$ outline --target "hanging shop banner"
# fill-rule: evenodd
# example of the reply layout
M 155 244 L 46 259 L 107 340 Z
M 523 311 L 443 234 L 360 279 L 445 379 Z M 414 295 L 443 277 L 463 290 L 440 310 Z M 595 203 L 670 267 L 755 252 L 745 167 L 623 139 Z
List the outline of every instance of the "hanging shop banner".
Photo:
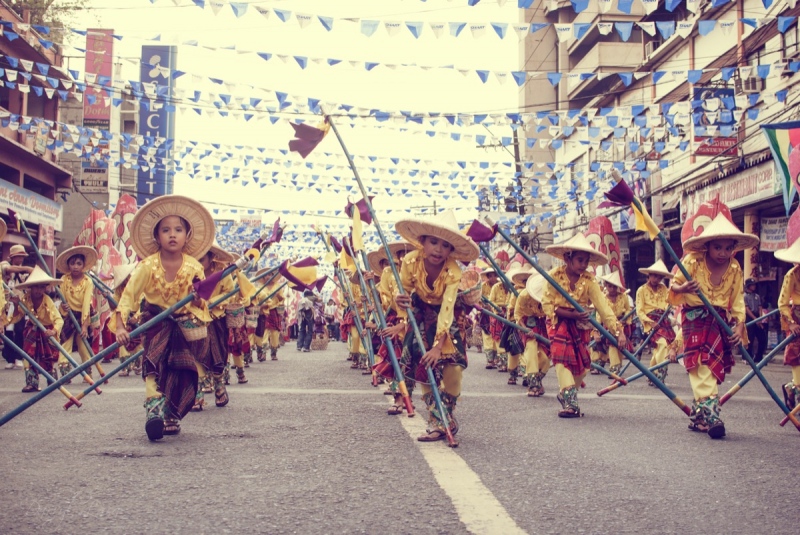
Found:
M 110 130 L 111 114 L 111 95 L 105 88 L 112 88 L 113 30 L 107 29 L 88 29 L 86 35 L 86 45 L 85 70 L 87 78 L 94 80 L 95 84 L 88 84 L 85 93 L 83 101 L 83 127 L 95 129 Z M 78 185 L 79 191 L 83 193 L 108 193 L 108 176 L 109 172 L 107 164 L 99 162 L 83 161 Z M 108 143 L 104 139 L 106 148 Z
M 722 99 L 735 99 L 735 90 L 731 88 L 719 88 L 697 87 L 694 90 L 694 100 L 702 103 L 700 109 L 693 113 L 694 140 L 697 144 L 694 153 L 698 156 L 716 156 L 722 154 L 733 157 L 738 156 L 739 151 L 737 147 L 736 124 L 733 117 L 733 113 L 722 104 Z M 712 131 L 721 135 L 711 135 Z
M 682 220 L 696 212 L 700 204 L 719 195 L 719 200 L 732 209 L 743 207 L 780 194 L 780 187 L 775 170 L 774 161 L 770 160 L 746 170 L 742 171 L 709 186 L 683 196 L 681 202 L 681 214 Z
M 787 247 L 787 237 L 786 235 L 789 217 L 778 217 L 776 218 L 761 218 L 760 223 L 760 251 L 776 251 Z
M 0 179 L 0 209 L 9 208 L 18 214 L 24 220 L 39 225 L 50 225 L 57 231 L 62 231 L 63 217 L 62 206 L 58 203 L 33 192 L 19 187 L 4 180 Z
M 142 50 L 140 77 L 141 88 L 145 94 L 152 92 L 154 98 L 148 101 L 143 98 L 140 102 L 139 125 L 139 134 L 149 137 L 158 137 L 174 139 L 175 125 L 175 105 L 162 101 L 169 101 L 174 87 L 174 81 L 169 72 L 176 68 L 177 46 L 155 46 L 143 45 Z M 152 165 L 139 167 L 137 181 L 137 205 L 142 206 L 148 201 L 158 196 L 172 193 L 173 169 L 170 163 L 164 167 Z M 154 156 L 164 162 L 172 162 L 172 147 L 165 142 L 157 150 Z

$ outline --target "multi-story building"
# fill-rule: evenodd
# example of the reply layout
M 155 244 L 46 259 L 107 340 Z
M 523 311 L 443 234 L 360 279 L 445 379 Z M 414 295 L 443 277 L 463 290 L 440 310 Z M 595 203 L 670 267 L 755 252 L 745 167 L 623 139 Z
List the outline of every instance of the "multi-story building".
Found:
M 0 21 L 3 31 L 0 37 L 0 71 L 3 75 L 0 87 L 0 217 L 9 223 L 8 209 L 15 211 L 24 221 L 32 236 L 36 240 L 51 269 L 53 265 L 55 247 L 60 241 L 63 228 L 63 208 L 57 201 L 60 193 L 70 191 L 72 186 L 72 173 L 58 164 L 56 139 L 59 133 L 53 122 L 59 119 L 60 103 L 74 85 L 61 69 L 62 59 L 58 46 L 31 27 L 25 13 L 11 7 L 0 0 Z M 0 244 L 0 253 L 4 260 L 11 245 L 20 244 L 31 250 L 29 240 L 10 223 L 9 231 Z M 32 263 L 36 258 L 32 255 L 28 260 Z
M 637 286 L 637 268 L 661 258 L 673 264 L 657 242 L 651 242 L 643 233 L 634 233 L 627 210 L 598 210 L 599 193 L 608 189 L 611 179 L 624 178 L 644 200 L 678 255 L 682 254 L 680 235 L 683 222 L 703 201 L 718 197 L 729 206 L 739 227 L 758 235 L 762 222 L 775 226 L 786 216 L 779 180 L 760 125 L 797 119 L 800 42 L 797 18 L 800 10 L 778 1 L 766 9 L 762 0 L 672 2 L 675 11 L 668 11 L 663 2 L 657 2 L 649 14 L 638 0 L 630 5 L 630 13 L 619 12 L 617 1 L 605 14 L 591 2 L 590 9 L 576 14 L 570 2 L 550 3 L 558 8 L 544 13 L 544 21 L 553 24 L 530 35 L 523 46 L 528 59 L 555 57 L 555 64 L 523 63 L 523 69 L 563 73 L 556 87 L 544 76 L 529 80 L 522 103 L 529 111 L 549 108 L 540 101 L 550 85 L 550 110 L 560 111 L 558 128 L 527 135 L 539 138 L 549 136 L 554 172 L 561 172 L 556 206 L 543 210 L 554 215 L 541 225 L 552 225 L 557 243 L 584 229 L 588 221 L 597 214 L 610 216 L 627 259 L 624 265 L 628 286 Z M 739 257 L 747 276 L 761 280 L 766 301 L 775 304 L 782 274 L 789 266 L 775 265 L 771 253 L 750 250 Z M 573 35 L 561 42 L 556 36 L 556 24 L 580 24 L 580 39 Z M 525 23 L 543 17 L 541 9 L 524 11 Z M 549 155 L 527 151 L 524 158 L 537 162 Z M 563 110 L 582 110 L 577 114 L 564 115 Z

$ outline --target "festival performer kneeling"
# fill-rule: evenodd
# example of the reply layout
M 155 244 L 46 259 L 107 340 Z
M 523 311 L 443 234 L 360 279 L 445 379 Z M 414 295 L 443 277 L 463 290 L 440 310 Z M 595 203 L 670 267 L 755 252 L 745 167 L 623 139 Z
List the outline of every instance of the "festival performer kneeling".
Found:
M 143 297 L 141 321 L 145 322 L 193 292 L 192 281 L 205 278 L 203 268 L 195 258 L 210 250 L 215 232 L 213 218 L 200 203 L 183 196 L 167 195 L 151 200 L 137 212 L 132 223 L 133 247 L 142 260 L 132 274 L 123 294 L 114 317 L 117 340 L 121 345 L 129 342 L 130 338 L 126 326 L 129 315 L 138 311 Z M 189 412 L 195 400 L 198 376 L 194 355 L 206 355 L 208 340 L 203 327 L 212 320 L 205 302 L 196 296 L 193 301 L 176 311 L 178 318 L 162 321 L 145 333 L 142 377 L 145 381 L 146 434 L 150 440 L 158 440 L 165 434 L 177 434 L 180 430 L 179 421 Z
M 689 283 L 680 271 L 675 277 L 670 287 L 669 300 L 672 305 L 682 305 L 682 331 L 684 343 L 684 364 L 688 371 L 694 398 L 689 427 L 692 431 L 707 432 L 710 438 L 719 439 L 725 436 L 725 426 L 719 416 L 718 384 L 722 383 L 734 364 L 731 349 L 741 343 L 746 345 L 745 310 L 742 269 L 733 255 L 738 252 L 758 245 L 759 239 L 753 235 L 743 233 L 721 212 L 699 235 L 686 239 L 683 245 L 684 252 L 688 253 L 682 262 L 693 280 Z M 704 294 L 720 315 L 732 328 L 734 336 L 727 337 L 697 294 L 698 289 Z
M 61 304 L 61 313 L 65 320 L 64 327 L 61 332 L 60 343 L 68 354 L 77 349 L 83 363 L 89 360 L 91 356 L 85 342 L 90 337 L 91 308 L 93 289 L 93 284 L 85 273 L 94 268 L 98 258 L 97 253 L 93 248 L 86 246 L 74 246 L 62 252 L 56 259 L 56 269 L 63 274 L 61 288 L 66 302 Z M 71 369 L 70 362 L 61 354 L 57 363 L 61 375 L 66 375 Z M 77 333 L 68 315 L 70 309 L 81 326 L 81 331 Z M 86 373 L 91 376 L 91 368 L 87 368 Z
M 590 264 L 607 265 L 607 257 L 594 249 L 583 234 L 578 234 L 563 244 L 548 246 L 545 252 L 564 261 L 565 265 L 552 269 L 549 274 L 585 311 L 581 313 L 575 310 L 556 288 L 548 283 L 542 299 L 542 307 L 547 317 L 548 337 L 551 341 L 550 354 L 555 368 L 560 390 L 557 397 L 563 409 L 557 414 L 563 418 L 575 418 L 582 416 L 578 402 L 578 387 L 589 370 L 591 361 L 588 347 L 590 340 L 592 327 L 587 309 L 590 304 L 595 307 L 603 324 L 616 338 L 619 345 L 624 347 L 627 341 L 624 332 L 594 275 L 586 271 Z
M 409 330 L 405 337 L 401 363 L 409 392 L 413 391 L 414 379 L 422 383 L 423 397 L 429 411 L 429 427 L 426 434 L 418 437 L 419 441 L 427 442 L 443 440 L 446 436 L 442 418 L 438 411 L 425 368 L 431 365 L 439 383 L 441 398 L 453 436 L 458 432 L 458 424 L 454 414 L 456 403 L 461 391 L 462 373 L 468 364 L 460 318 L 470 311 L 458 296 L 461 269 L 457 261 L 470 262 L 478 257 L 479 247 L 458 228 L 453 211 L 447 211 L 430 220 L 401 220 L 396 223 L 397 232 L 417 249 L 404 257 L 400 272 L 401 282 L 407 295 L 396 294 L 394 298 L 400 318 L 407 316 L 405 311 L 411 307 L 418 323 L 425 345 L 424 353 L 418 346 L 413 330 Z

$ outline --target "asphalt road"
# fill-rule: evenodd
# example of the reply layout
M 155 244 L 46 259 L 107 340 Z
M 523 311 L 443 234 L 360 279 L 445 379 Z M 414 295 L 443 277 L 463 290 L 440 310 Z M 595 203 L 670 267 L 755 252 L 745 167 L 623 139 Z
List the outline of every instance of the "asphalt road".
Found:
M 385 415 L 390 399 L 346 363 L 344 344 L 332 342 L 327 352 L 297 353 L 291 344 L 281 349 L 278 362 L 255 363 L 247 371 L 249 384 L 230 386 L 230 405 L 218 410 L 208 394 L 206 411 L 187 415 L 180 435 L 151 444 L 144 435 L 143 385 L 140 377 L 114 378 L 101 395 L 87 396 L 81 409 L 62 410 L 64 398 L 56 392 L 0 428 L 0 533 L 276 533 L 736 533 L 798 533 L 796 458 L 800 435 L 792 426 L 778 427 L 782 415 L 756 379 L 722 408 L 729 437 L 718 442 L 687 430 L 688 419 L 658 391 L 640 381 L 599 399 L 594 393 L 608 382 L 603 377 L 589 376 L 580 397 L 585 419 L 559 420 L 554 373 L 545 378 L 546 396 L 527 399 L 523 386 L 506 386 L 507 375 L 484 369 L 483 355 L 471 353 L 459 407 L 460 447 L 453 451 L 442 442 L 422 445 L 413 439 L 424 425 L 425 409 L 417 395 L 417 417 Z M 6 412 L 25 400 L 21 370 L 0 370 L 0 412 Z M 688 381 L 680 366 L 673 366 L 666 383 L 686 402 L 692 401 Z M 788 369 L 775 362 L 765 370 L 775 388 L 790 378 Z M 739 364 L 720 390 L 726 391 L 746 370 Z

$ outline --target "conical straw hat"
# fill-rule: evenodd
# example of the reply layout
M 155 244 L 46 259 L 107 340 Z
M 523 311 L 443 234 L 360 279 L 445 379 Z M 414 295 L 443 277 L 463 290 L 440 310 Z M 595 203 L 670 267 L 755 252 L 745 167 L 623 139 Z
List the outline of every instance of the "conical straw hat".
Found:
M 133 262 L 125 265 L 117 266 L 113 268 L 113 281 L 115 289 L 120 287 L 124 282 L 131 274 L 138 264 L 138 262 Z
M 590 253 L 590 263 L 597 265 L 606 265 L 608 261 L 607 257 L 593 248 L 587 238 L 581 232 L 563 243 L 546 247 L 546 252 L 552 256 L 565 261 L 565 254 L 571 251 L 578 251 Z
M 659 260 L 649 267 L 645 268 L 640 268 L 638 271 L 643 274 L 647 275 L 654 274 L 659 275 L 663 277 L 673 277 L 673 274 L 668 270 L 666 266 L 662 260 Z
M 386 259 L 385 249 L 382 245 L 377 250 L 370 252 L 367 256 L 370 270 L 377 274 L 381 274 L 380 261 Z M 412 251 L 414 247 L 410 244 L 402 241 L 388 243 L 388 245 L 394 261 L 396 261 L 398 252 L 404 251 L 407 253 Z
M 800 264 L 800 239 L 796 239 L 792 245 L 784 249 L 779 250 L 774 252 L 774 256 L 779 260 L 790 263 L 796 264 Z
M 74 246 L 64 251 L 58 255 L 55 264 L 57 271 L 65 274 L 71 272 L 67 262 L 72 256 L 79 255 L 83 255 L 85 260 L 83 270 L 84 273 L 90 270 L 93 270 L 97 262 L 98 255 L 95 249 L 91 247 L 83 245 Z
M 519 269 L 511 276 L 512 283 L 525 285 L 527 280 L 535 273 L 534 269 L 530 266 L 526 266 Z
M 407 241 L 418 248 L 422 247 L 421 236 L 430 236 L 439 238 L 451 244 L 454 249 L 450 255 L 453 259 L 469 262 L 476 259 L 479 255 L 479 249 L 476 243 L 459 229 L 453 210 L 448 210 L 428 219 L 406 219 L 398 221 L 395 226 L 397 232 Z
M 526 288 L 530 296 L 540 304 L 547 285 L 546 279 L 540 274 L 536 273 L 529 277 L 526 283 Z
M 611 284 L 624 291 L 625 287 L 621 280 L 619 271 L 613 271 L 606 275 L 599 277 L 605 282 Z
M 700 235 L 687 239 L 683 245 L 684 252 L 702 252 L 706 250 L 708 242 L 716 240 L 735 240 L 734 252 L 737 252 L 758 246 L 760 239 L 754 235 L 743 233 L 722 214 L 718 214 L 711 223 L 703 231 Z
M 27 288 L 38 285 L 48 285 L 52 284 L 56 285 L 60 284 L 62 280 L 49 277 L 44 270 L 37 265 L 34 268 L 25 282 L 19 284 L 14 288 Z

